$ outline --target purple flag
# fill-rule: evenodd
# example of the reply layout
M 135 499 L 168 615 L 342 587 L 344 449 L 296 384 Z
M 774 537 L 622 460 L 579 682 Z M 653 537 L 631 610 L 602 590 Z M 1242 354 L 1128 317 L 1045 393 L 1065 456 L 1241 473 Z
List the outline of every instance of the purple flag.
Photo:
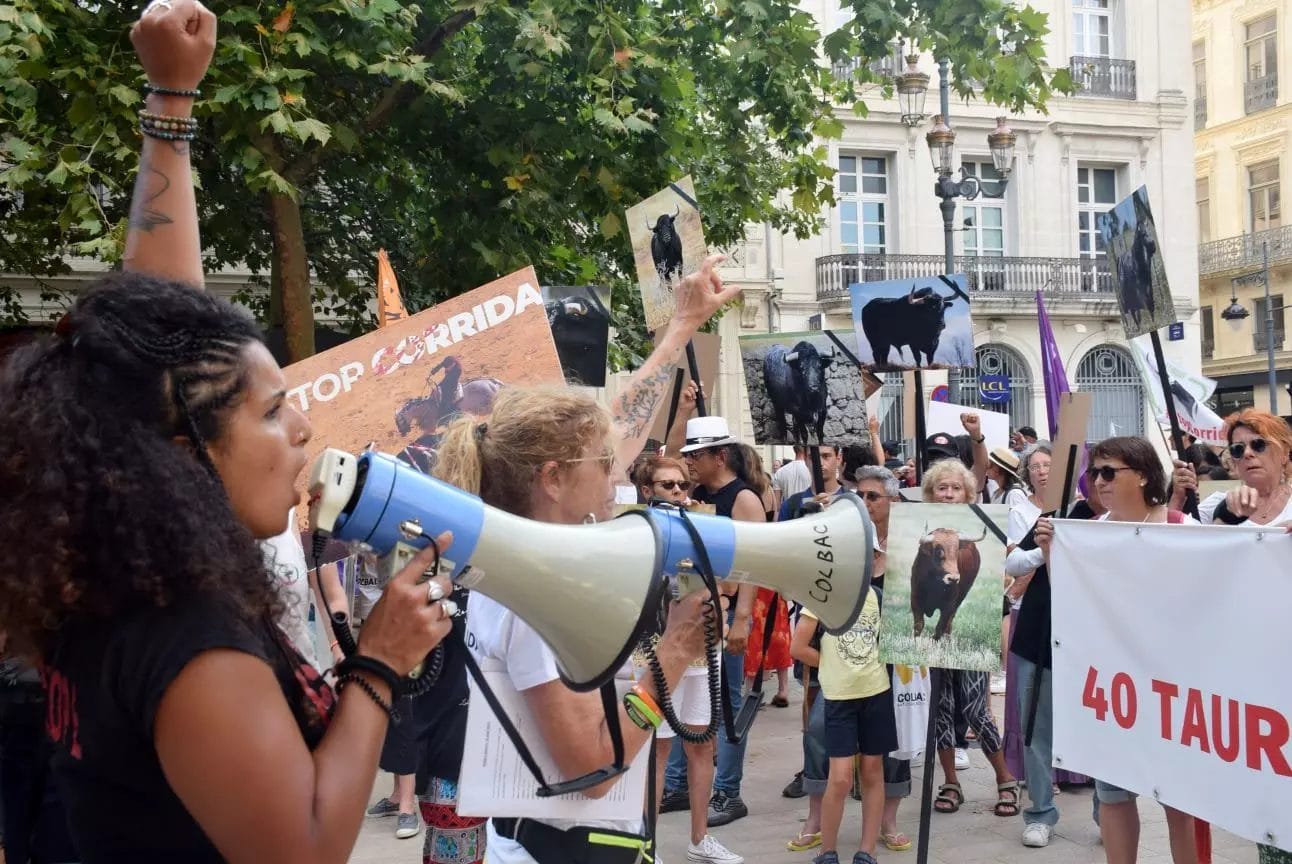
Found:
M 1049 438 L 1054 441 L 1058 430 L 1060 394 L 1072 392 L 1063 367 L 1060 353 L 1043 303 L 1042 294 L 1038 290 L 1036 297 L 1041 354 L 1043 383 L 1048 420 Z

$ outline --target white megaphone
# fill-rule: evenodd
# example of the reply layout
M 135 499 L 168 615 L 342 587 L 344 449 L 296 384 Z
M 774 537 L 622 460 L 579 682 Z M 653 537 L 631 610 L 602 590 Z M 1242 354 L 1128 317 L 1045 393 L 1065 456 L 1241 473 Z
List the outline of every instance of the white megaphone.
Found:
M 401 562 L 446 530 L 454 536 L 441 561 L 458 584 L 495 599 L 533 627 L 554 652 L 563 681 L 576 690 L 592 690 L 614 677 L 657 616 L 668 593 L 668 578 L 677 577 L 684 591 L 703 587 L 691 578 L 707 559 L 715 577 L 766 586 L 810 609 L 831 633 L 840 634 L 851 628 L 861 611 L 873 572 L 873 528 L 861 499 L 847 493 L 825 512 L 774 526 L 662 509 L 632 511 L 610 522 L 593 525 L 556 525 L 514 516 L 384 454 L 370 451 L 358 456 L 330 448 L 319 457 L 311 476 L 311 528 L 388 558 L 394 553 Z

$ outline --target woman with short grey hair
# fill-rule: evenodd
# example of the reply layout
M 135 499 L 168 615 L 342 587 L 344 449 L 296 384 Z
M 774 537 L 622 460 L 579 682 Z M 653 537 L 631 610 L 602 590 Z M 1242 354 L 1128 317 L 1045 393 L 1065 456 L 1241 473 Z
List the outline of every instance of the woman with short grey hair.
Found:
M 875 481 L 882 485 L 884 493 L 891 499 L 896 499 L 900 493 L 900 484 L 896 477 L 889 469 L 875 465 L 867 465 L 856 469 L 854 477 L 844 477 L 844 483 L 852 491 L 856 491 L 857 487 L 864 481 Z

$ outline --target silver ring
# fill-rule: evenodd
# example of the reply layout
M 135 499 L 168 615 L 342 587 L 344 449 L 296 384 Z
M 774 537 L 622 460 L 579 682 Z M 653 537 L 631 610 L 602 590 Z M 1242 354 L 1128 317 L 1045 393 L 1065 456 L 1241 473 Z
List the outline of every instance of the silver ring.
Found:
M 457 614 L 458 610 L 457 604 L 453 600 L 443 599 L 438 602 L 444 619 L 448 619 L 453 617 Z
M 168 11 L 173 8 L 172 0 L 153 0 L 144 10 L 143 15 L 145 16 L 158 8 L 164 9 Z
M 445 595 L 443 588 L 436 580 L 429 581 L 428 596 L 428 604 L 441 600 Z

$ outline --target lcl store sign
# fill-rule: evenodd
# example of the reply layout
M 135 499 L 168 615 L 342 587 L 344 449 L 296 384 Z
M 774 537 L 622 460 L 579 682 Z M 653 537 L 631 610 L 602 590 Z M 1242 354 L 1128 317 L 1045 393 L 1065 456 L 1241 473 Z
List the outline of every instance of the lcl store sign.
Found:
M 982 402 L 990 404 L 1007 404 L 1010 400 L 1010 380 L 1008 375 L 982 375 L 979 380 L 979 395 Z

